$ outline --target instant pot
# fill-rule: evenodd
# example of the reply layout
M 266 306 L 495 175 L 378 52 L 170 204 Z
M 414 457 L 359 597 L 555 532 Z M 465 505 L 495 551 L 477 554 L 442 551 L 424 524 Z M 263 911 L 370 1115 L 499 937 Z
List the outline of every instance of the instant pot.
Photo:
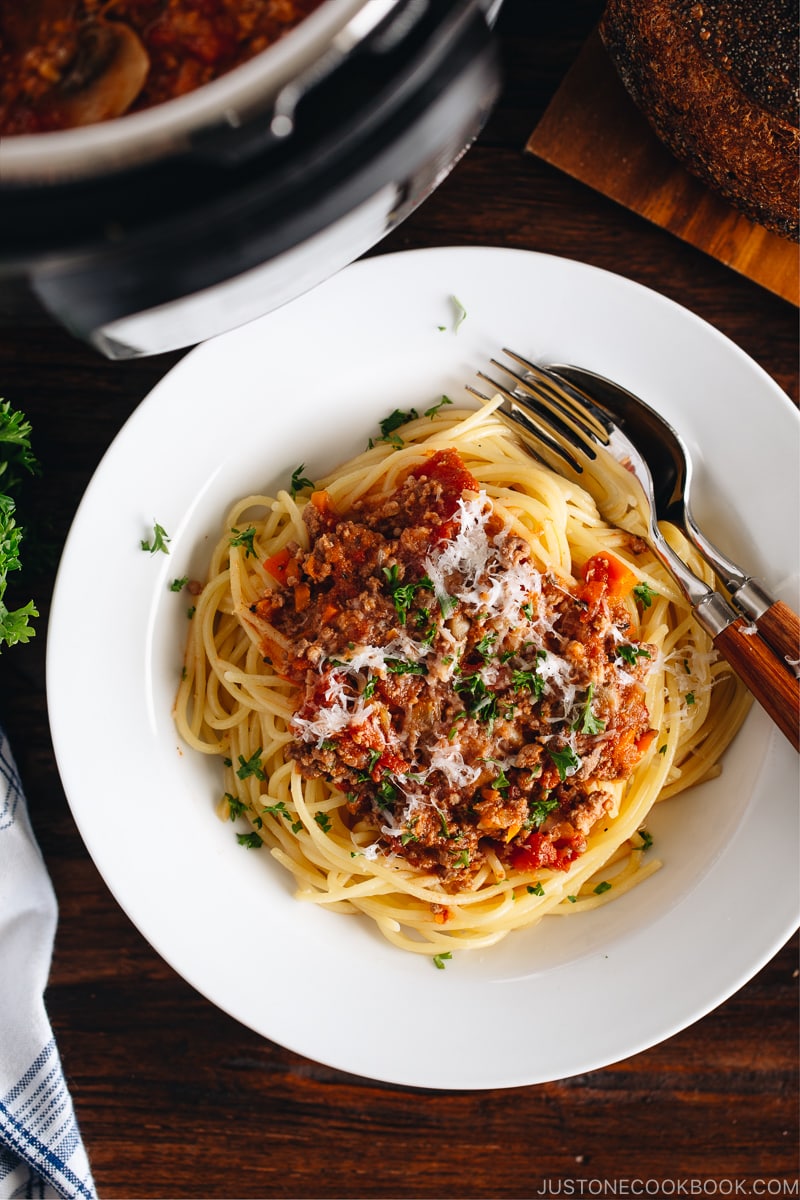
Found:
M 195 92 L 148 110 L 73 130 L 0 138 L 0 279 L 20 281 L 59 322 L 111 358 L 124 359 L 189 346 L 268 312 L 327 278 L 379 241 L 433 190 L 475 138 L 498 94 L 500 72 L 491 30 L 503 0 L 328 0 L 264 53 Z

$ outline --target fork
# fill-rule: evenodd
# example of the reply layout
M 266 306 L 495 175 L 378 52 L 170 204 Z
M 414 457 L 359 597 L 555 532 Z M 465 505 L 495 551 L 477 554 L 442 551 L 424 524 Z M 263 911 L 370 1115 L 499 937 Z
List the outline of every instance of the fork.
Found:
M 574 481 L 593 496 L 603 519 L 644 539 L 674 579 L 715 646 L 795 749 L 800 751 L 800 684 L 758 635 L 727 602 L 724 597 L 693 572 L 666 541 L 657 523 L 652 478 L 643 456 L 622 430 L 588 398 L 576 398 L 557 380 L 521 356 L 507 349 L 502 351 L 521 371 L 492 358 L 491 363 L 513 381 L 510 388 L 481 372 L 477 374 L 504 398 L 498 413 L 506 419 L 535 458 L 558 473 Z M 471 387 L 467 389 L 482 400 L 489 397 Z
M 679 434 L 661 413 L 617 383 L 588 369 L 570 364 L 537 364 L 538 370 L 564 384 L 568 391 L 577 390 L 576 400 L 590 399 L 603 410 L 606 422 L 611 421 L 622 427 L 643 455 L 653 479 L 657 518 L 680 526 L 713 570 L 732 605 L 755 625 L 763 638 L 791 672 L 800 677 L 800 617 L 784 602 L 771 595 L 763 583 L 731 559 L 710 540 L 695 518 L 692 501 L 694 465 L 688 448 Z

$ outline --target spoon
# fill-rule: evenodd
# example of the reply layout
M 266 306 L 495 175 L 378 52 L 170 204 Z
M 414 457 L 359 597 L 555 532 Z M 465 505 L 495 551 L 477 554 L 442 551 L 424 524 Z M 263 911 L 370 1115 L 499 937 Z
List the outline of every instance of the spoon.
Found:
M 547 369 L 584 392 L 589 398 L 607 409 L 644 455 L 652 477 L 658 518 L 682 526 L 729 592 L 731 603 L 754 623 L 761 636 L 790 671 L 800 676 L 800 619 L 787 604 L 772 597 L 763 584 L 731 560 L 707 538 L 696 522 L 691 507 L 692 464 L 688 450 L 677 432 L 663 417 L 642 400 L 614 382 L 592 371 L 572 365 L 552 364 Z

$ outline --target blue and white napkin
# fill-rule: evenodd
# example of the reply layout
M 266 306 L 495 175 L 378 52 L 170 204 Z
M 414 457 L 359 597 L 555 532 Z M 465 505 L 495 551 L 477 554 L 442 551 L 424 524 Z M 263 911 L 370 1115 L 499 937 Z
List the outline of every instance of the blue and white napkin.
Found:
M 95 1200 L 96 1191 L 43 999 L 50 967 L 57 915 L 56 900 L 46 867 L 33 834 L 20 781 L 5 734 L 0 729 L 0 1198 L 63 1197 Z

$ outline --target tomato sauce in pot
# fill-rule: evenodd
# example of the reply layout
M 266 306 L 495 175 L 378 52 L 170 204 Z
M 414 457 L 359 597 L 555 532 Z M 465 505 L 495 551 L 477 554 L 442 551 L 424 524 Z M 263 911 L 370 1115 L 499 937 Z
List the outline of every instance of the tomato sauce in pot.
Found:
M 317 8 L 324 0 L 24 0 L 0 0 L 0 134 L 17 135 L 71 128 L 139 111 L 193 91 L 265 50 Z

